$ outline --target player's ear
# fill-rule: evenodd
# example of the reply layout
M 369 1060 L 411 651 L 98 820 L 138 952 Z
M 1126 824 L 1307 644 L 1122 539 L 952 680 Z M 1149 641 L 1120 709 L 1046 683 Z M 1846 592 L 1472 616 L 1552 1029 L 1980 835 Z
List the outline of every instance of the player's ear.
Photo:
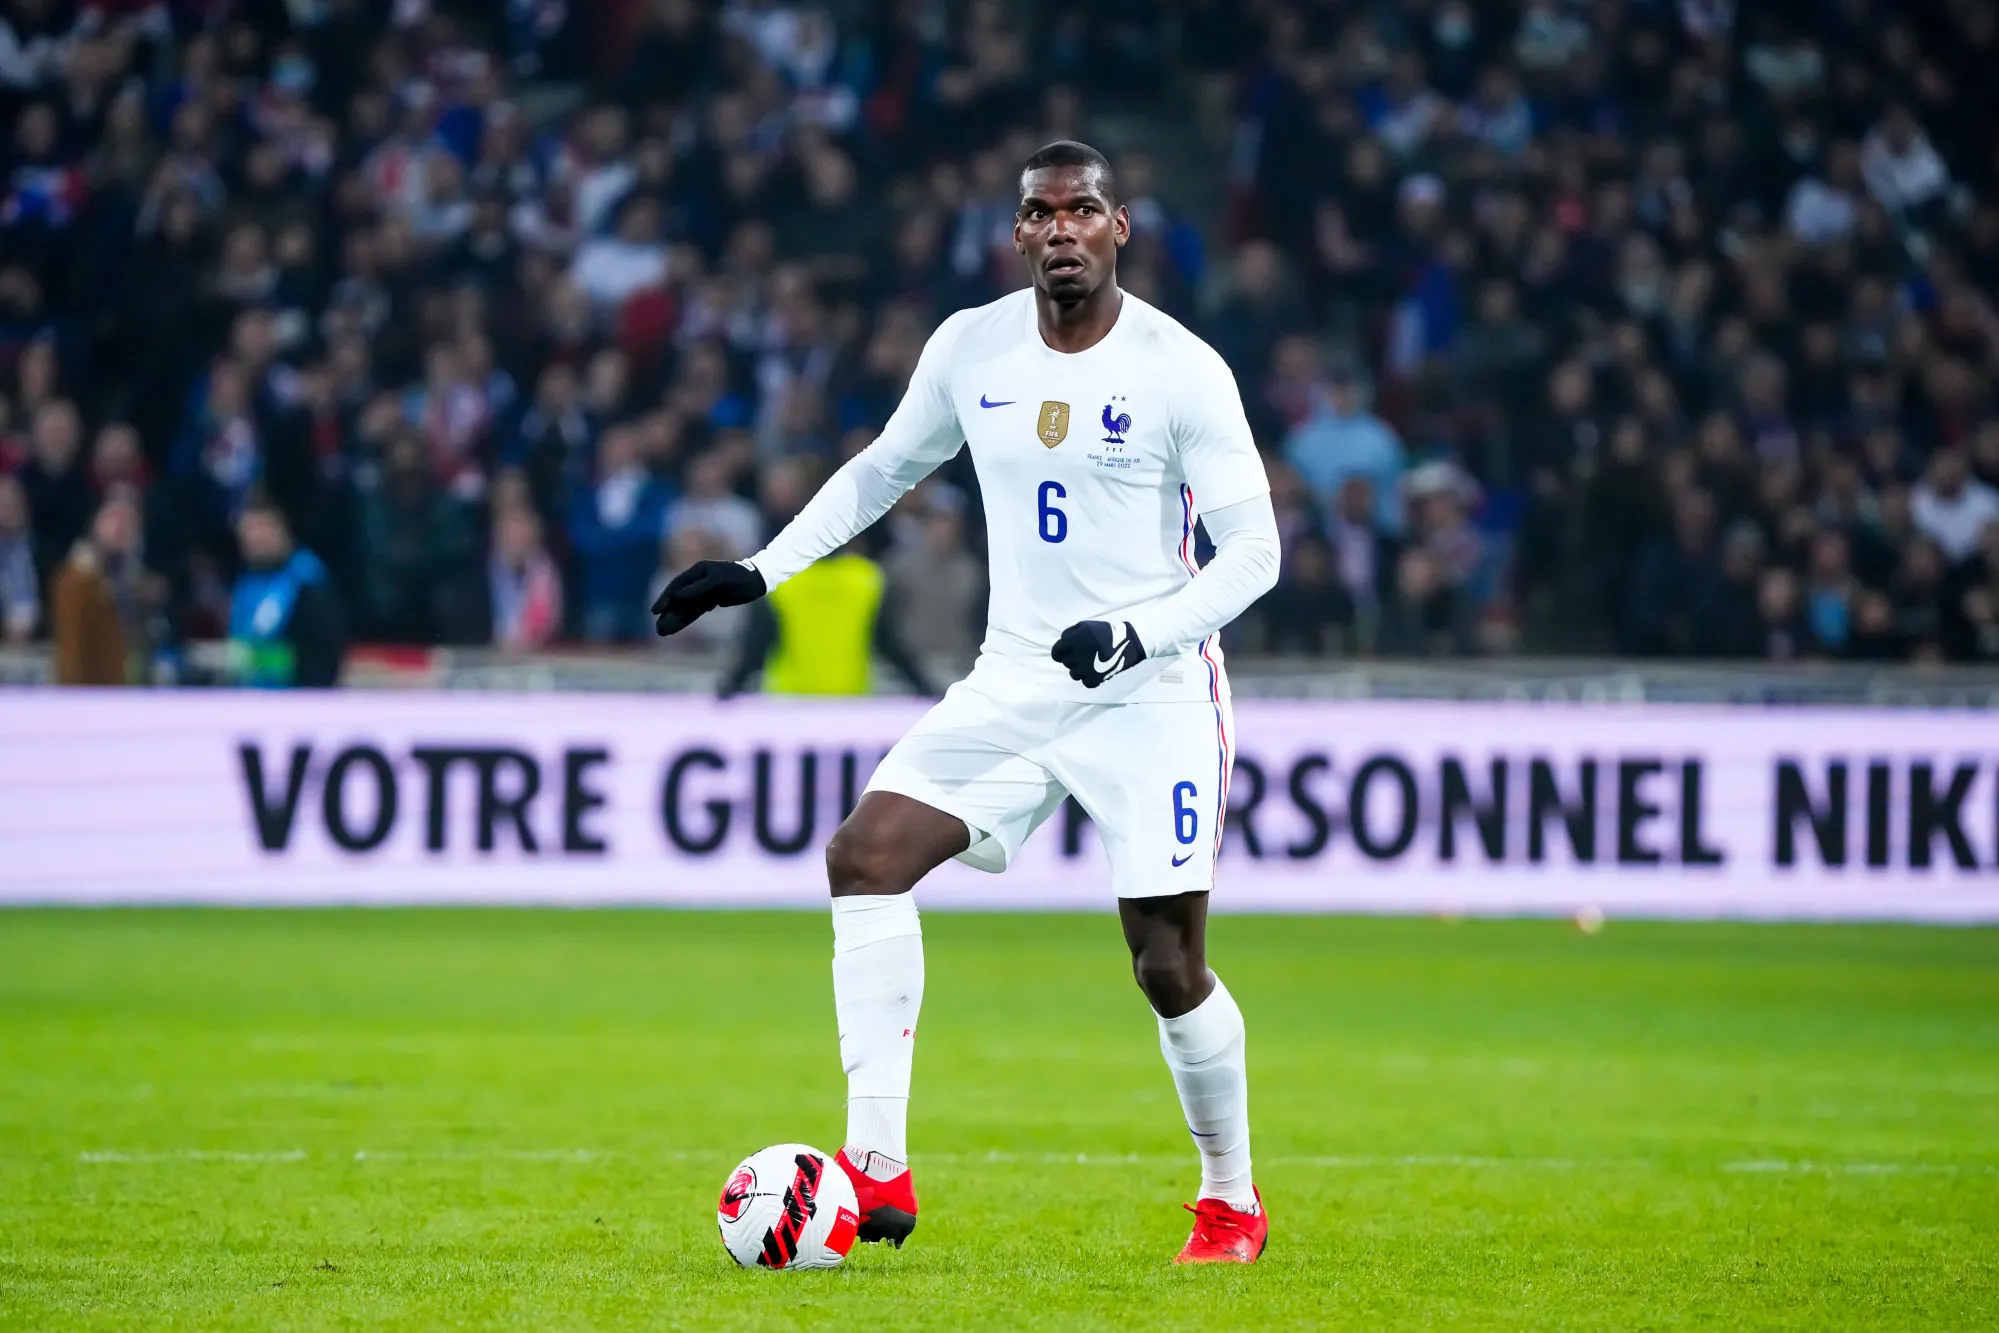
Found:
M 1015 223 L 1012 232 L 1013 241 L 1016 253 L 1025 256 L 1025 245 L 1021 232 L 1021 223 L 1020 216 L 1017 212 Z
M 1127 208 L 1121 204 L 1114 209 L 1113 217 L 1114 243 L 1120 247 L 1124 246 L 1131 237 L 1131 223 Z

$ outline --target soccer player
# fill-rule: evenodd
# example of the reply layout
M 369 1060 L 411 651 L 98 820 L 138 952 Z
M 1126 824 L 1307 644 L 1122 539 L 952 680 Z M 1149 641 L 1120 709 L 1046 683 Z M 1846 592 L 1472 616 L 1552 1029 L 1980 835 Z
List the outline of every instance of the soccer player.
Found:
M 1275 583 L 1280 550 L 1267 482 L 1231 373 L 1218 355 L 1174 320 L 1116 286 L 1115 260 L 1131 229 L 1106 159 L 1089 146 L 1064 140 L 1039 149 L 1024 166 L 1014 236 L 1032 287 L 948 318 L 928 341 L 904 397 L 877 440 L 839 470 L 768 546 L 745 562 L 701 562 L 672 580 L 653 607 L 659 634 L 673 634 L 709 609 L 757 599 L 861 531 L 968 442 L 986 507 L 991 574 L 988 634 L 974 668 L 889 752 L 827 849 L 834 931 L 833 977 L 841 1051 L 849 1082 L 847 1140 L 838 1158 L 859 1194 L 862 1240 L 904 1242 L 918 1215 L 906 1143 L 906 1116 L 925 963 L 912 886 L 948 858 L 1000 872 L 1036 828 L 1072 794 L 1102 835 L 1136 978 L 1157 1015 L 1161 1044 L 1202 1162 L 1195 1226 L 1178 1262 L 1255 1262 L 1268 1227 L 1251 1175 L 1243 1015 L 1206 961 L 1205 926 L 1233 756 L 1232 704 L 1216 633 Z M 1217 553 L 1198 570 L 1193 559 L 1195 520 L 1203 520 Z

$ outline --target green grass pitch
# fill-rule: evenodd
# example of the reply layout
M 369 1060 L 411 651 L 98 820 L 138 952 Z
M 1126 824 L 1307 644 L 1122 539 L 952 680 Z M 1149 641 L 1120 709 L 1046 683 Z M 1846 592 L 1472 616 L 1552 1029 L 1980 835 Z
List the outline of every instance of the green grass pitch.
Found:
M 1197 1171 L 1149 1019 L 1110 917 L 928 915 L 928 988 L 911 1123 L 923 1221 L 906 1251 L 862 1246 L 844 1270 L 814 1275 L 738 1271 L 719 1245 L 712 1208 L 729 1167 L 754 1148 L 793 1138 L 838 1147 L 842 1092 L 828 982 L 829 928 L 820 914 L 396 912 L 0 912 L 0 1327 L 29 1329 L 1106 1328 L 1999 1328 L 1999 931 L 1613 923 L 1596 938 L 1555 922 L 1230 918 L 1213 923 L 1213 958 L 1248 1014 L 1257 1168 L 1275 1227 L 1265 1262 L 1251 1269 L 1175 1270 Z

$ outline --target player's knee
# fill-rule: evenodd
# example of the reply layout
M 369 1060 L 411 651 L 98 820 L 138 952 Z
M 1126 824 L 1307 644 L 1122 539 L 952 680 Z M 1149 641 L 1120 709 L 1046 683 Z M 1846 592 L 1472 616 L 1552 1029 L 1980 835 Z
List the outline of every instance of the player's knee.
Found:
M 1133 957 L 1134 978 L 1156 1012 L 1169 1016 L 1176 1016 L 1194 1007 L 1205 968 L 1177 941 L 1161 940 L 1147 942 Z
M 841 826 L 829 841 L 826 850 L 826 865 L 832 896 L 897 893 L 907 891 L 911 886 L 902 873 L 900 852 L 893 839 L 850 822 Z

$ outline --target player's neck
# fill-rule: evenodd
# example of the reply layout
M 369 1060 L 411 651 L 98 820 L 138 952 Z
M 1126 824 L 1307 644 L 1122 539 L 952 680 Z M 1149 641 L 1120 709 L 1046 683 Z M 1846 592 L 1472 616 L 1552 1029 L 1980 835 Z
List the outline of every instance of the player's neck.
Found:
M 1036 291 L 1037 326 L 1044 343 L 1053 350 L 1067 354 L 1083 352 L 1094 346 L 1109 334 L 1119 318 L 1122 306 L 1122 293 L 1114 279 L 1106 282 L 1079 301 L 1067 304 L 1058 303 L 1045 292 Z

